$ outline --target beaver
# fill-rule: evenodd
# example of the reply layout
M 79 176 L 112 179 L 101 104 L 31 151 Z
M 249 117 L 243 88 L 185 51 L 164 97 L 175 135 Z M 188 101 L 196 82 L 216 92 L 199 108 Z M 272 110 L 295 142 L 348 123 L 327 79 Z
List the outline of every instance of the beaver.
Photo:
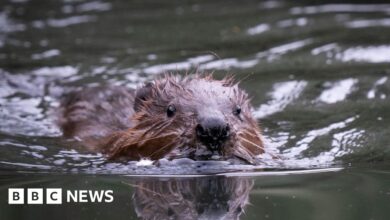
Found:
M 65 137 L 72 137 L 82 141 L 85 146 L 103 153 L 110 159 L 138 160 L 143 159 L 157 160 L 163 158 L 171 159 L 180 158 L 190 158 L 196 160 L 223 160 L 236 159 L 251 164 L 256 164 L 256 157 L 264 153 L 263 140 L 261 130 L 256 120 L 251 114 L 252 107 L 247 93 L 238 87 L 238 83 L 230 76 L 219 81 L 209 74 L 199 74 L 183 76 L 167 74 L 136 89 L 132 89 L 120 86 L 97 86 L 71 92 L 61 100 L 58 123 Z

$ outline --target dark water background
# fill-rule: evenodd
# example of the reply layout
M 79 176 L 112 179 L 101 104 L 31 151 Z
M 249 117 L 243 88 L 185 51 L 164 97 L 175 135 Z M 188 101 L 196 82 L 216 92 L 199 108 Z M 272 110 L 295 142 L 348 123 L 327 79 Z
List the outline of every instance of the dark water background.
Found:
M 390 78 L 390 3 L 355 1 L 339 3 L 320 1 L 261 1 L 98 1 L 69 0 L 57 1 L 19 0 L 5 0 L 0 2 L 0 219 L 138 219 L 209 219 L 316 219 L 390 219 Z M 64 140 L 53 122 L 52 111 L 58 104 L 57 98 L 69 89 L 105 83 L 134 87 L 165 72 L 193 72 L 200 71 L 212 71 L 218 79 L 230 73 L 243 80 L 241 85 L 252 97 L 255 115 L 263 127 L 268 146 L 281 154 L 285 159 L 282 165 L 267 161 L 259 167 L 229 165 L 224 163 L 165 162 L 159 167 L 136 164 L 107 163 L 102 155 L 90 153 L 70 140 Z M 55 206 L 7 205 L 7 192 L 10 187 L 114 190 L 114 202 L 109 204 L 77 203 Z

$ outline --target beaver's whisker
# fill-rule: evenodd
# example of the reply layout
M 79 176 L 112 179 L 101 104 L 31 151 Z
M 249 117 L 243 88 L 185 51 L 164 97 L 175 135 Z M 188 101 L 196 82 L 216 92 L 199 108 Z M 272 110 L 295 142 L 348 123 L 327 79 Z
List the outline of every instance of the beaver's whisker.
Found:
M 147 129 L 149 130 L 146 130 L 142 136 L 143 137 L 145 137 L 148 133 L 153 132 L 153 134 L 159 135 L 162 131 L 163 132 L 166 127 L 170 125 L 170 123 L 163 122 L 155 125 L 154 125 L 150 128 Z M 154 130 L 156 129 L 157 131 Z
M 162 138 L 167 137 L 174 135 L 177 136 L 176 133 L 178 132 L 171 132 L 160 136 L 156 136 L 158 137 L 154 136 L 149 138 L 144 139 L 134 142 L 131 143 L 134 144 L 142 142 L 147 142 L 151 140 Z
M 234 152 L 234 155 L 240 158 L 249 162 L 253 161 L 251 160 L 252 156 L 246 149 L 242 147 L 238 147 Z
M 259 134 L 250 132 L 248 131 L 243 131 L 237 134 L 239 135 L 237 136 L 242 137 L 248 137 L 255 138 L 259 138 Z
M 241 140 L 252 145 L 253 146 L 260 149 L 264 149 L 262 147 L 257 144 L 253 143 L 253 142 L 248 140 L 248 139 L 241 137 L 240 136 L 240 140 Z
M 145 132 L 144 137 L 147 133 L 152 132 L 154 133 L 152 134 L 158 135 L 163 132 L 167 132 L 166 131 L 165 129 L 170 126 L 171 126 L 172 122 L 173 121 L 166 121 L 162 122 L 158 124 L 160 126 L 156 126 L 156 125 L 149 129 Z M 186 130 L 182 132 L 181 137 L 186 131 Z M 157 131 L 153 130 L 155 129 L 159 129 Z
M 258 136 L 258 135 L 255 131 L 247 129 L 246 129 L 241 132 L 239 133 L 242 134 L 246 134 L 252 136 Z
M 122 151 L 126 149 L 128 147 L 133 145 L 137 145 L 141 142 L 147 142 L 151 140 L 160 138 L 167 137 L 172 136 L 170 135 L 177 133 L 175 132 L 171 132 L 157 137 L 152 137 L 145 139 L 140 140 L 139 138 L 127 137 L 120 140 L 115 144 L 120 147 L 115 151 Z M 124 143 L 126 144 L 121 144 Z
M 176 140 L 174 140 L 170 142 L 162 147 L 155 151 L 151 154 L 148 156 L 151 157 L 156 154 L 162 151 L 168 147 L 172 146 L 173 142 L 174 144 Z

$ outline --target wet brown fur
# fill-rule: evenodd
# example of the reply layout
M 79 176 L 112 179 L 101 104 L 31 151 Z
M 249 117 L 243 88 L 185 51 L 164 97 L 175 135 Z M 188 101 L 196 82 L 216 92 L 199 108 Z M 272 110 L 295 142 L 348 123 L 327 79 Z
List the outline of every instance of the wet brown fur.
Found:
M 60 110 L 59 124 L 63 131 L 65 136 L 78 138 L 91 148 L 104 152 L 111 159 L 123 158 L 133 160 L 148 158 L 154 160 L 162 158 L 193 157 L 197 150 L 205 148 L 196 138 L 195 127 L 201 114 L 222 114 L 225 120 L 231 127 L 231 136 L 224 146 L 221 156 L 226 159 L 234 157 L 241 159 L 249 163 L 255 163 L 255 157 L 264 152 L 261 132 L 256 120 L 251 115 L 251 107 L 247 93 L 240 89 L 231 76 L 222 80 L 216 80 L 210 75 L 196 75 L 182 77 L 171 75 L 167 75 L 135 90 L 128 89 L 123 87 L 96 87 L 74 92 L 62 101 Z M 167 107 L 171 104 L 175 105 L 177 112 L 173 117 L 167 117 L 166 112 Z M 241 106 L 242 111 L 239 117 L 232 114 L 233 108 L 237 105 Z M 147 94 L 141 94 L 145 90 Z

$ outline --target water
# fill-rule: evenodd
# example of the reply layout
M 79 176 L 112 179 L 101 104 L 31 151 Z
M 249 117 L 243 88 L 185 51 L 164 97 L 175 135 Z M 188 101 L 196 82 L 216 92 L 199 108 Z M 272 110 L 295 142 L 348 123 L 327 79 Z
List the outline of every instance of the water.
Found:
M 148 210 L 163 220 L 167 213 L 186 213 L 187 218 L 212 219 L 221 217 L 247 219 L 385 219 L 389 217 L 390 101 L 390 3 L 320 3 L 296 3 L 283 1 L 247 2 L 230 1 L 218 2 L 189 1 L 185 2 L 163 1 L 92 1 L 70 0 L 43 2 L 24 0 L 6 0 L 0 4 L 0 219 L 49 218 L 63 219 L 88 217 L 97 219 L 118 218 L 137 219 L 138 215 L 150 220 L 141 201 L 142 189 L 157 191 L 161 197 L 149 202 Z M 107 83 L 134 87 L 165 72 L 177 72 L 181 74 L 196 71 L 213 71 L 217 79 L 231 73 L 242 81 L 241 86 L 251 95 L 255 115 L 263 128 L 268 147 L 283 156 L 283 163 L 267 160 L 259 166 L 232 165 L 223 162 L 161 161 L 159 166 L 133 162 L 126 164 L 107 162 L 102 155 L 89 152 L 76 142 L 63 139 L 60 132 L 53 122 L 52 110 L 58 105 L 58 99 L 64 92 L 85 86 Z M 61 206 L 11 206 L 7 204 L 7 188 L 16 186 L 73 189 L 114 189 L 114 203 L 94 204 L 65 204 Z M 178 197 L 172 195 L 186 195 L 184 205 L 160 208 L 156 201 L 171 201 L 166 204 L 177 204 Z M 165 189 L 174 187 L 176 194 Z M 156 210 L 165 210 L 160 216 Z

